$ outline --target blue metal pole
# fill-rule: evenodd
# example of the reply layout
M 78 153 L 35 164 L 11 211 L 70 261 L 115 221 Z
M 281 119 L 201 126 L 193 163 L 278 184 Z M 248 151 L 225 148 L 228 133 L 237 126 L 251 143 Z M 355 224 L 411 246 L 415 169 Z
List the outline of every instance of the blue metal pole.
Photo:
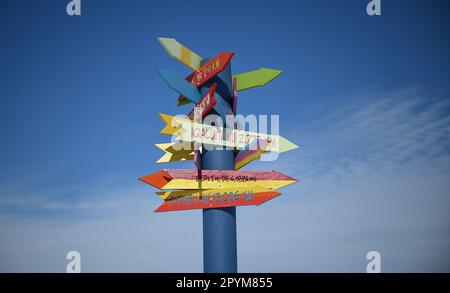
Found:
M 237 251 L 236 216 L 236 207 L 231 207 L 227 208 L 203 209 L 203 261 L 205 273 L 237 273 Z M 209 149 L 203 148 L 202 161 L 202 169 L 209 170 L 234 170 L 234 150 Z M 216 92 L 228 101 L 232 101 L 231 64 L 226 69 L 200 89 L 203 95 L 214 82 L 218 84 Z M 206 58 L 203 62 L 208 62 Z
M 216 208 L 203 210 L 203 260 L 205 273 L 237 273 L 237 250 L 236 227 L 236 207 L 230 207 L 228 208 Z M 204 153 L 202 159 L 202 165 L 203 169 L 234 169 L 234 155 L 233 151 L 225 150 L 211 150 Z M 230 160 L 233 163 L 231 168 Z

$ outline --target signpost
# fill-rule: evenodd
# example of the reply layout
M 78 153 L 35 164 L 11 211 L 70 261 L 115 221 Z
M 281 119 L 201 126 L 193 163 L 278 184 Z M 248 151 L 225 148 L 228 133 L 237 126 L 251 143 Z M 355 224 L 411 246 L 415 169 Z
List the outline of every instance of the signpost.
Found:
M 169 70 L 158 70 L 166 84 L 180 95 L 178 99 L 178 106 L 191 103 L 195 105 L 187 116 L 180 117 L 163 114 L 159 114 L 165 125 L 160 134 L 172 135 L 174 139 L 169 143 L 156 144 L 164 153 L 157 163 L 176 162 L 194 160 L 197 169 L 163 169 L 138 179 L 161 190 L 156 194 L 164 201 L 154 212 L 164 212 L 203 209 L 203 257 L 204 273 L 237 273 L 236 206 L 259 205 L 279 196 L 278 189 L 298 181 L 277 171 L 244 171 L 238 170 L 259 158 L 265 152 L 273 152 L 282 153 L 298 147 L 282 136 L 247 131 L 236 128 L 234 118 L 237 108 L 237 95 L 239 91 L 266 84 L 283 72 L 265 68 L 232 76 L 231 69 L 231 60 L 235 53 L 223 52 L 211 59 L 201 57 L 172 38 L 157 38 L 168 54 L 193 70 L 187 78 L 183 78 Z M 215 125 L 202 124 L 203 117 L 215 119 Z M 256 144 L 256 148 L 248 147 Z M 219 118 L 212 115 L 219 114 Z

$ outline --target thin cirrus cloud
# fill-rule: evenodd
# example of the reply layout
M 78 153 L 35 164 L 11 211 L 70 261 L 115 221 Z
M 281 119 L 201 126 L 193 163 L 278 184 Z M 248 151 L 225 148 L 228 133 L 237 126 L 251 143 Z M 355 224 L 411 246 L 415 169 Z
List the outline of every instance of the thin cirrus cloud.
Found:
M 289 161 L 296 165 L 298 159 L 303 164 L 309 164 L 307 168 L 297 168 L 301 171 L 313 174 L 317 172 L 323 174 L 335 169 L 339 172 L 351 171 L 355 168 L 369 168 L 373 171 L 381 169 L 401 167 L 402 163 L 426 159 L 440 159 L 445 158 L 449 155 L 450 145 L 450 100 L 441 98 L 431 99 L 426 96 L 422 96 L 419 90 L 411 88 L 382 93 L 370 93 L 366 94 L 369 103 L 356 106 L 349 105 L 336 109 L 329 114 L 321 115 L 317 120 L 306 123 L 295 131 L 300 147 L 294 160 L 289 157 Z
M 450 104 L 448 99 L 440 97 L 433 98 L 414 88 L 385 92 L 371 92 L 358 96 L 357 102 L 330 109 L 313 121 L 303 121 L 300 127 L 282 134 L 299 144 L 300 149 L 281 155 L 276 162 L 259 162 L 252 165 L 252 169 L 275 169 L 300 179 L 299 183 L 282 189 L 283 196 L 261 206 L 238 208 L 239 272 L 365 272 L 366 252 L 377 249 L 382 254 L 382 271 L 391 272 L 450 271 L 450 260 L 447 252 L 450 244 L 449 229 L 450 151 Z M 201 234 L 201 213 L 197 211 L 161 214 L 151 213 L 160 202 L 148 187 L 138 183 L 120 186 L 111 183 L 115 180 L 104 179 L 93 186 L 73 187 L 63 190 L 36 191 L 3 187 L 0 196 L 0 241 L 1 271 L 65 271 L 65 252 L 78 249 L 82 255 L 82 271 L 137 272 L 200 272 L 202 261 Z
M 281 170 L 300 179 L 299 183 L 284 189 L 282 197 L 261 209 L 267 208 L 267 216 L 262 219 L 258 218 L 258 223 L 263 229 L 256 228 L 250 224 L 260 211 L 244 210 L 244 225 L 241 229 L 240 240 L 247 244 L 242 247 L 254 247 L 261 243 L 271 243 L 270 247 L 278 247 L 270 252 L 276 262 L 257 261 L 265 258 L 266 249 L 258 253 L 251 249 L 241 253 L 244 259 L 252 253 L 253 258 L 244 269 L 251 272 L 255 266 L 264 271 L 364 272 L 367 263 L 365 256 L 369 250 L 379 250 L 382 255 L 382 270 L 388 272 L 437 272 L 450 270 L 450 259 L 447 252 L 450 244 L 449 230 L 450 184 L 450 134 L 450 104 L 447 98 L 433 98 L 414 87 L 387 92 L 369 92 L 362 95 L 365 100 L 334 109 L 312 121 L 307 122 L 289 134 L 300 146 L 294 157 L 281 156 L 277 162 L 260 162 L 257 167 Z M 253 235 L 254 239 L 246 235 Z

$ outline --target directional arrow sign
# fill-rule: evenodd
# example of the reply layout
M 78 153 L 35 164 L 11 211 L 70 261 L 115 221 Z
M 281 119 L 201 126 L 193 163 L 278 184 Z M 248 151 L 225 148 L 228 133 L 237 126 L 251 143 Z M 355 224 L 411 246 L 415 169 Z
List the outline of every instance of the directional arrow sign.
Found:
M 215 82 L 201 100 L 198 103 L 194 108 L 188 115 L 189 119 L 194 120 L 194 114 L 198 114 L 196 116 L 200 118 L 200 120 L 204 118 L 212 109 L 215 105 L 216 105 L 217 101 L 214 95 L 217 85 Z
M 217 103 L 217 101 L 214 96 L 215 91 L 218 84 L 213 84 L 209 90 L 206 94 L 188 115 L 188 117 L 196 122 L 201 122 L 204 116 L 206 116 Z M 201 168 L 201 155 L 200 150 L 201 144 L 194 142 L 193 144 L 194 150 L 193 161 L 194 159 L 194 164 L 199 171 Z
M 184 97 L 180 95 L 178 99 L 178 102 L 176 106 L 178 107 L 181 106 L 192 103 Z
M 159 69 L 159 73 L 162 78 L 167 84 L 170 88 L 181 94 L 187 98 L 191 102 L 195 104 L 199 104 L 202 98 L 197 88 L 173 72 L 169 70 L 163 69 Z M 213 106 L 216 111 L 222 118 L 225 121 L 227 115 L 233 115 L 231 107 L 221 96 L 216 93 L 214 97 L 215 102 Z
M 222 52 L 217 56 L 209 61 L 205 64 L 196 70 L 196 71 L 186 78 L 186 80 L 191 82 L 194 86 L 198 87 L 204 84 L 224 70 L 231 60 L 234 54 L 229 52 Z
M 236 156 L 235 161 L 235 170 L 238 170 L 253 161 L 259 159 L 262 154 L 269 145 L 270 144 L 266 141 L 257 141 L 257 144 L 255 149 L 252 148 L 245 150 L 240 151 Z
M 221 192 L 212 193 L 208 192 L 202 192 L 202 196 L 187 196 L 165 201 L 162 205 L 157 208 L 154 212 L 161 212 L 174 211 L 198 209 L 217 208 L 251 205 L 259 205 L 282 194 L 276 191 L 256 192 L 250 189 L 248 191 L 238 192 L 225 190 Z
M 236 91 L 240 91 L 251 88 L 265 85 L 274 79 L 283 72 L 279 70 L 270 69 L 266 68 L 261 68 L 261 69 L 240 74 L 236 75 L 233 75 L 232 80 L 233 78 L 233 87 Z M 181 106 L 189 103 L 190 102 L 182 95 L 178 98 L 178 102 L 177 106 Z M 190 82 L 191 75 L 186 79 Z
M 197 88 L 173 72 L 169 70 L 163 69 L 158 69 L 159 73 L 162 78 L 167 84 L 171 88 L 188 99 L 192 103 L 196 104 L 201 100 L 201 96 Z
M 209 196 L 214 195 L 218 193 L 225 193 L 223 192 L 231 193 L 229 192 L 238 193 L 244 193 L 250 190 L 247 188 L 231 188 L 229 189 L 214 189 L 192 190 L 179 190 L 169 191 L 155 192 L 159 197 L 164 200 L 171 200 L 179 198 L 188 196 L 195 197 Z M 273 190 L 259 187 L 254 187 L 251 190 L 253 193 L 268 192 Z
M 178 101 L 177 106 L 182 106 L 190 103 L 190 101 L 185 98 L 185 97 L 181 95 L 178 97 Z
M 164 122 L 165 126 L 160 132 L 161 134 L 172 135 L 180 135 L 183 130 L 181 126 L 180 125 L 180 121 L 192 122 L 191 120 L 184 118 L 169 115 L 165 114 L 159 113 L 160 119 Z
M 194 156 L 193 151 L 193 147 L 191 142 L 186 143 L 170 143 L 154 144 L 159 148 L 166 153 L 155 163 L 179 162 L 177 161 L 193 160 Z
M 203 58 L 198 55 L 177 41 L 173 38 L 163 38 L 161 37 L 157 39 L 169 55 L 194 70 L 199 69 L 200 65 Z
M 176 135 L 178 140 L 195 142 L 212 145 L 240 148 L 243 148 L 259 139 L 270 142 L 265 150 L 273 152 L 282 153 L 299 147 L 282 136 L 247 131 L 220 127 L 196 123 L 190 120 L 164 114 L 159 114 L 166 126 L 161 132 L 163 134 Z
M 173 169 L 164 169 L 158 172 L 139 178 L 142 181 L 162 190 L 175 190 L 179 189 L 183 190 L 190 189 L 215 189 L 256 188 L 277 189 L 295 183 L 296 179 L 275 171 L 246 171 L 224 170 L 195 170 Z
M 198 87 L 204 84 L 224 70 L 231 60 L 234 54 L 235 53 L 223 52 L 217 56 L 209 61 L 194 72 L 186 78 L 186 81 L 191 82 L 194 86 Z M 184 95 L 180 93 L 177 106 L 180 106 L 189 103 Z
M 234 80 L 235 78 L 237 82 L 237 91 L 239 91 L 251 88 L 265 85 L 282 73 L 282 71 L 265 68 L 261 68 L 261 69 L 240 74 L 232 76 Z
M 192 142 L 178 142 L 176 143 L 167 143 L 155 144 L 158 148 L 164 151 L 164 155 L 155 162 L 157 163 L 163 163 L 195 160 L 196 158 L 195 150 Z M 268 144 L 260 143 L 255 150 L 251 149 L 247 149 L 240 151 L 237 155 L 235 159 L 235 170 L 238 170 L 255 160 L 259 159 Z M 201 149 L 200 145 L 197 155 L 199 156 Z

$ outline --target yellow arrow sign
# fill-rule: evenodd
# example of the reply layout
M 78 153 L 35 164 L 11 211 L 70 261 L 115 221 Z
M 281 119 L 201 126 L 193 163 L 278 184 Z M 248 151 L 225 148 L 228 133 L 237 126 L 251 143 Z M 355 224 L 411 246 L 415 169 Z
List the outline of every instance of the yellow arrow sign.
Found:
M 165 143 L 155 144 L 155 146 L 162 150 L 165 154 L 157 160 L 156 163 L 164 163 L 184 161 L 191 161 L 195 159 L 194 151 L 192 142 L 178 142 L 174 143 Z M 243 150 L 236 155 L 235 164 L 235 170 L 238 170 L 255 160 L 258 160 L 264 151 L 267 144 L 259 147 L 255 150 Z M 200 152 L 203 147 L 200 147 Z
M 164 163 L 184 161 L 191 161 L 195 159 L 193 147 L 193 143 L 189 142 L 183 143 L 167 143 L 155 144 L 158 148 L 165 152 L 164 155 L 157 160 L 156 163 Z M 238 170 L 250 163 L 256 160 L 258 160 L 265 151 L 266 150 L 262 148 L 258 148 L 257 150 L 244 150 L 237 154 L 235 161 L 235 170 Z M 183 144 L 189 144 L 190 150 L 189 148 L 183 149 L 176 146 Z M 200 146 L 200 151 L 202 149 Z
M 204 59 L 177 41 L 173 38 L 163 38 L 161 37 L 157 39 L 163 47 L 170 56 L 176 59 L 193 70 L 197 70 L 200 66 L 201 62 Z
M 155 162 L 158 163 L 176 162 L 180 161 L 193 160 L 194 156 L 193 149 L 193 145 L 190 141 L 186 143 L 167 143 L 156 144 L 154 145 L 166 153 L 159 159 Z
M 160 132 L 161 134 L 172 135 L 179 135 L 183 131 L 181 126 L 180 125 L 177 121 L 183 121 L 183 120 L 187 121 L 192 122 L 191 120 L 179 117 L 169 115 L 165 114 L 159 113 L 160 118 L 161 118 L 165 125 L 165 126 Z

